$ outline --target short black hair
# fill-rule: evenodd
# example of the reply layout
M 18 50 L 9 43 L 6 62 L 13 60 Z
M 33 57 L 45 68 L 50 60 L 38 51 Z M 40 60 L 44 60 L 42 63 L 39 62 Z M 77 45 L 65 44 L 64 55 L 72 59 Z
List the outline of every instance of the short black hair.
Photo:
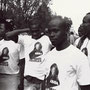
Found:
M 86 14 L 83 18 L 82 22 L 85 23 L 90 23 L 90 18 L 88 18 L 88 19 L 86 18 L 90 16 L 90 12 Z M 87 20 L 87 22 L 84 21 Z
M 90 14 L 90 13 L 89 11 L 88 13 L 85 14 L 88 15 Z
M 52 17 L 51 20 L 57 19 L 62 21 L 62 25 L 61 25 L 64 30 L 69 31 L 70 31 L 71 26 L 72 24 L 72 20 L 71 19 L 67 17 L 57 16 L 56 15 Z

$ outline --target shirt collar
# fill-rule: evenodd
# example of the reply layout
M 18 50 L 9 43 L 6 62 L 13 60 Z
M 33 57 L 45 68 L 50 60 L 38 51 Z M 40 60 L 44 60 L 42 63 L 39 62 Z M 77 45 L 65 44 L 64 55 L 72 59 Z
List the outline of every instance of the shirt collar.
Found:
M 4 40 L 5 39 L 0 40 L 0 44 L 1 44 L 5 41 Z

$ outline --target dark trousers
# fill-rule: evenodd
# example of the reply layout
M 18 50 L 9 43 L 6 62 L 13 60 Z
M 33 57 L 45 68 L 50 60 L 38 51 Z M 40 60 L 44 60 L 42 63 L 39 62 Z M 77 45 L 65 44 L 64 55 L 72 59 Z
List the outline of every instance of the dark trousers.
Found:
M 20 74 L 19 72 L 20 76 L 20 84 L 18 88 L 20 89 L 18 90 L 24 90 L 24 74 L 25 62 L 25 58 L 24 58 L 20 60 L 19 64 L 20 70 Z
M 44 90 L 42 88 L 43 80 L 40 80 L 34 77 L 27 75 L 24 79 L 24 90 Z

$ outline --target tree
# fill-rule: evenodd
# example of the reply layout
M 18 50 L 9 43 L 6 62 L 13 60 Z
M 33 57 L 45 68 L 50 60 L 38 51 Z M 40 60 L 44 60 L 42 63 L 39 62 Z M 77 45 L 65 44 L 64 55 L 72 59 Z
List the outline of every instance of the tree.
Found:
M 47 6 L 51 0 L 1 0 L 1 10 L 5 13 L 3 13 L 5 18 L 8 18 L 13 19 L 14 22 L 17 28 L 23 28 L 28 27 L 28 22 L 31 17 L 32 16 L 38 11 L 39 7 L 41 7 L 43 2 L 46 3 Z
M 44 29 L 47 28 L 48 23 L 50 20 L 52 16 L 52 13 L 49 7 L 48 7 L 46 2 L 43 2 L 42 4 L 34 15 L 35 18 L 39 19 L 39 23 L 41 27 L 42 30 L 46 30 Z

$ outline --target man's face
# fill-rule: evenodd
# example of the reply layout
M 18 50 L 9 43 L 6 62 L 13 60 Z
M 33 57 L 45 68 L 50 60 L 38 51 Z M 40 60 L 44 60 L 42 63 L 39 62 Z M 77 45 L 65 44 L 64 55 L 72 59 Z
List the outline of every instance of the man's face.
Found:
M 80 37 L 84 35 L 85 33 L 85 31 L 83 25 L 85 24 L 81 24 L 78 30 L 78 33 Z
M 50 21 L 48 29 L 49 37 L 53 45 L 56 46 L 62 44 L 65 40 L 67 36 L 66 37 L 66 33 L 62 26 L 62 21 L 58 20 L 59 19 L 55 19 Z
M 31 32 L 32 36 L 34 39 L 38 39 L 40 35 L 40 31 L 38 25 L 31 25 Z
M 5 31 L 5 24 L 1 23 L 0 24 L 0 37 L 2 37 L 4 35 Z

